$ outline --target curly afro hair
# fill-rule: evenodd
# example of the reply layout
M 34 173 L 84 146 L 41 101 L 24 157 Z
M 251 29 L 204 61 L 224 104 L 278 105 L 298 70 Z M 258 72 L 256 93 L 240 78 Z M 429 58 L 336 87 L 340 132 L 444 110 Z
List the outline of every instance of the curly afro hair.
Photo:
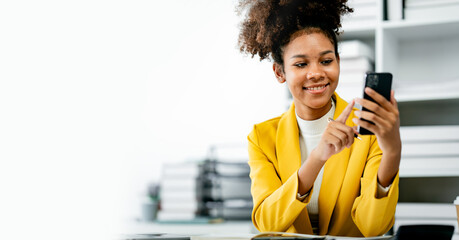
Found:
M 240 26 L 241 29 L 238 42 L 241 52 L 251 54 L 252 57 L 257 54 L 261 61 L 270 57 L 277 63 L 283 66 L 282 53 L 282 47 L 287 44 L 294 33 L 304 29 L 307 33 L 316 32 L 320 32 L 326 35 L 334 45 L 336 55 L 337 53 L 337 38 L 341 24 L 341 16 L 354 11 L 346 5 L 347 0 L 240 0 L 237 11 L 240 16 L 246 10 L 246 15 Z

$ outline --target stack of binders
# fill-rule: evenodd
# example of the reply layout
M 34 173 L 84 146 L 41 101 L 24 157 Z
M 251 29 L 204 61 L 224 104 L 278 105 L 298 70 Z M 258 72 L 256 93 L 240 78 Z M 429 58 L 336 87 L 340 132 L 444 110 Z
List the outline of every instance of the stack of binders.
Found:
M 404 126 L 400 129 L 402 144 L 402 156 L 400 166 L 400 177 L 439 177 L 448 176 L 459 177 L 459 125 L 445 125 L 443 126 Z
M 203 212 L 202 189 L 202 184 L 200 180 L 201 168 L 200 163 L 192 162 L 183 163 L 165 164 L 163 168 L 162 176 L 160 186 L 160 210 L 158 211 L 157 220 L 161 222 L 178 221 L 191 221 L 204 214 Z
M 355 10 L 354 12 L 344 16 L 343 19 L 343 29 L 346 31 L 355 28 L 374 28 L 376 25 L 377 19 L 379 15 L 378 12 L 378 4 L 377 0 L 349 0 L 348 5 Z
M 362 97 L 365 77 L 366 72 L 373 71 L 374 51 L 367 45 L 363 42 L 356 40 L 349 41 L 342 41 L 339 46 L 340 60 L 340 75 L 339 84 L 336 90 L 341 97 L 348 102 L 357 97 Z
M 423 20 L 427 19 L 432 20 L 432 19 L 441 20 L 448 20 L 452 18 L 457 19 L 457 14 L 459 11 L 459 0 L 405 0 L 405 5 L 404 14 L 406 20 Z
M 210 217 L 215 218 L 222 218 L 228 220 L 246 220 L 250 219 L 253 206 L 250 190 L 251 180 L 250 182 L 249 173 L 250 170 L 247 162 L 225 162 L 214 160 L 206 160 L 203 166 L 204 172 L 203 176 L 204 180 L 203 197 L 206 209 Z

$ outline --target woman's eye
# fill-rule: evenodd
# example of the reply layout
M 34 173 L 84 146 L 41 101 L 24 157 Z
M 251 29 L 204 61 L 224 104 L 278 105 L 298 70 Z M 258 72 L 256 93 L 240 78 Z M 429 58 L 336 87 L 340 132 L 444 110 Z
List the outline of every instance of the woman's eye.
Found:
M 307 63 L 296 63 L 295 66 L 298 67 L 303 67 L 307 66 Z
M 334 60 L 330 59 L 328 60 L 322 61 L 321 63 L 325 65 L 331 64 L 330 63 Z

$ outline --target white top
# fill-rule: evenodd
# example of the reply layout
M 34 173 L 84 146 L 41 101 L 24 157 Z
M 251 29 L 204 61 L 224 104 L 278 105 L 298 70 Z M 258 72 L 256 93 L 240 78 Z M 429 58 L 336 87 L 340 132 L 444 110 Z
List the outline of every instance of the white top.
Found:
M 332 106 L 328 113 L 327 113 L 319 119 L 310 121 L 301 119 L 296 113 L 296 116 L 299 128 L 299 139 L 301 155 L 301 161 L 302 165 L 304 164 L 311 152 L 318 144 L 328 124 L 328 118 L 333 118 L 335 110 L 335 105 L 333 100 L 332 102 Z M 321 185 L 322 181 L 324 168 L 322 167 L 314 183 L 314 190 L 312 193 L 312 195 L 307 207 L 309 214 L 318 214 L 319 209 L 318 204 L 318 199 Z M 304 195 L 303 200 L 306 196 L 308 195 Z

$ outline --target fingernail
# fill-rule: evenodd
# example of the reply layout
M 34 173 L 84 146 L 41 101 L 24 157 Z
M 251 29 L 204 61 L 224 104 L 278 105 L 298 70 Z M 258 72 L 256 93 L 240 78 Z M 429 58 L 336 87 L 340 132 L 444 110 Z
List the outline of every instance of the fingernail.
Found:
M 353 118 L 352 120 L 355 124 L 356 122 L 357 124 L 358 120 L 357 118 Z
M 368 87 L 366 87 L 366 91 L 370 93 L 374 91 L 372 88 Z
M 361 117 L 361 112 L 359 111 L 355 111 L 354 113 L 357 117 Z

